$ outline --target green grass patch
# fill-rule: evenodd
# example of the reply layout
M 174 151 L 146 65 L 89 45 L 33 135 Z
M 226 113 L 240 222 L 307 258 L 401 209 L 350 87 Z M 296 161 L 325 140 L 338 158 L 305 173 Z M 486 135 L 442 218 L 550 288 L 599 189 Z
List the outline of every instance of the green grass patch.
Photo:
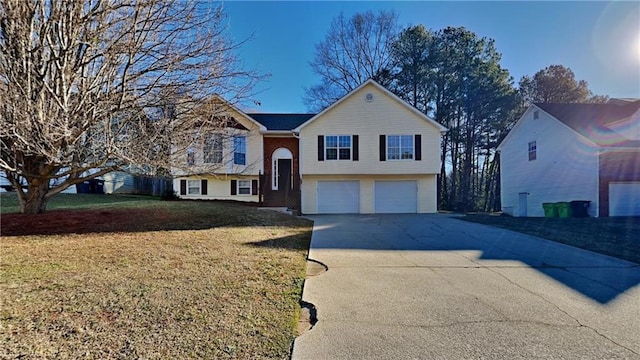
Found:
M 0 358 L 85 359 L 145 358 L 150 359 L 186 358 L 289 359 L 291 344 L 296 335 L 296 322 L 305 269 L 305 261 L 311 235 L 311 221 L 239 204 L 198 201 L 159 201 L 153 198 L 120 196 L 63 194 L 53 199 L 60 206 L 41 215 L 3 214 L 0 249 Z M 91 198 L 110 199 L 91 206 Z
M 150 206 L 162 200 L 158 197 L 135 195 L 116 195 L 94 194 L 67 194 L 63 193 L 56 195 L 48 201 L 47 210 L 66 209 L 85 209 L 108 208 L 116 208 L 139 207 Z M 15 192 L 0 193 L 0 213 L 16 213 L 20 211 L 19 201 Z
M 627 260 L 640 264 L 640 218 L 636 217 L 585 218 L 552 218 L 516 217 L 479 214 L 467 214 L 462 220 L 484 224 L 536 236 L 550 240 Z

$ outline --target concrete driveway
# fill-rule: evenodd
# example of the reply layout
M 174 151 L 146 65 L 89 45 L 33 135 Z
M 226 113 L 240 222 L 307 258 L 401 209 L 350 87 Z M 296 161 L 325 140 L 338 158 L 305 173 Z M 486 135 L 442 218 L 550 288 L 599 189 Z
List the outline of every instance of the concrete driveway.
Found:
M 318 321 L 314 328 L 295 340 L 292 359 L 627 359 L 640 359 L 640 267 L 636 264 L 525 235 L 462 221 L 451 216 L 435 215 L 375 215 L 331 216 L 311 216 L 315 222 L 309 257 L 327 265 L 328 272 L 306 279 L 302 300 L 316 305 Z

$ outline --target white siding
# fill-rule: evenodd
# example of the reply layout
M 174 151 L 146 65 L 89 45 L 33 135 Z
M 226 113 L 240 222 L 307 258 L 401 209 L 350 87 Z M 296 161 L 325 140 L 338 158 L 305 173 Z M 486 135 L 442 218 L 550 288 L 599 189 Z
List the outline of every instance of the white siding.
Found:
M 124 172 L 117 171 L 103 175 L 104 183 L 104 192 L 107 194 L 113 194 L 117 193 L 124 194 L 128 194 L 135 193 L 134 179 L 132 175 Z
M 516 216 L 521 213 L 519 206 L 519 193 L 527 193 L 527 216 L 544 216 L 542 203 L 577 200 L 587 200 L 592 202 L 589 211 L 590 216 L 597 216 L 598 202 L 598 147 L 543 111 L 539 109 L 539 119 L 533 119 L 533 112 L 537 108 L 533 107 L 526 112 L 500 147 L 501 153 L 501 198 L 503 210 Z M 536 160 L 528 161 L 528 143 L 536 140 L 537 153 Z
M 300 135 L 300 171 L 302 175 L 309 174 L 438 174 L 440 169 L 440 130 L 373 86 L 369 84 L 347 98 L 337 106 L 302 128 Z M 422 161 L 379 161 L 379 135 L 414 135 L 421 134 Z M 359 135 L 359 161 L 332 160 L 318 161 L 318 135 Z M 364 101 L 367 93 L 372 93 L 374 100 L 370 102 Z

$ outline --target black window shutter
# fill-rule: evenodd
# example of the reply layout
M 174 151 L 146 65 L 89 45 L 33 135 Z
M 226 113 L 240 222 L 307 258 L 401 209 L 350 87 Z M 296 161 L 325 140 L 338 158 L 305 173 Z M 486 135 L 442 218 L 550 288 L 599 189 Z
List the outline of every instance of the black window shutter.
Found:
M 201 182 L 201 194 L 203 195 L 207 195 L 208 193 L 208 183 L 206 179 L 202 179 Z
M 324 161 L 324 136 L 322 135 L 318 135 L 318 161 Z
M 420 161 L 421 159 L 421 135 L 416 133 L 414 142 L 415 150 L 415 159 L 416 161 Z
M 386 161 L 386 136 L 384 135 L 380 135 L 380 147 L 379 151 L 380 155 L 380 161 Z
M 237 195 L 237 180 L 231 180 L 231 195 Z
M 359 136 L 357 135 L 352 135 L 352 153 L 353 153 L 352 157 L 353 161 L 359 161 Z
M 252 195 L 258 195 L 258 180 L 252 180 L 251 183 L 251 191 Z
M 187 180 L 180 180 L 180 195 L 186 195 L 187 191 Z

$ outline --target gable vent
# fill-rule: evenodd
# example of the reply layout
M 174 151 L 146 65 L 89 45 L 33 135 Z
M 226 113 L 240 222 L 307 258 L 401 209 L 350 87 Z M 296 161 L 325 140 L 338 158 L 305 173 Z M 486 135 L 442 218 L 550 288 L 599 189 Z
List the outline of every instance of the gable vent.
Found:
M 369 102 L 373 102 L 374 98 L 373 94 L 371 93 L 367 93 L 365 96 L 365 101 Z

